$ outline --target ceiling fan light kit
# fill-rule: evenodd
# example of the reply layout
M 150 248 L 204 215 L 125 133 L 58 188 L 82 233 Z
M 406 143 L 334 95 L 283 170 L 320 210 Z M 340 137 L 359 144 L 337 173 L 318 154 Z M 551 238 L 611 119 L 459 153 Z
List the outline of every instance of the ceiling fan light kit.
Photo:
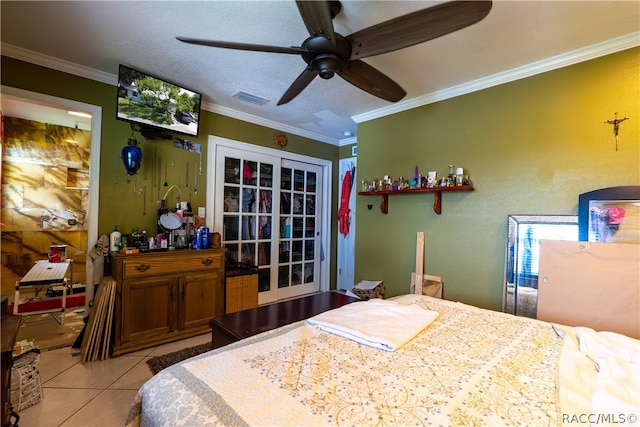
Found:
M 277 105 L 282 105 L 291 101 L 307 87 L 316 76 L 329 80 L 336 74 L 355 86 L 373 95 L 391 102 L 397 102 L 406 96 L 405 90 L 394 81 L 383 73 L 361 59 L 394 51 L 430 40 L 459 30 L 482 20 L 489 14 L 493 1 L 453 1 L 440 4 L 392 19 L 356 32 L 345 37 L 334 31 L 332 19 L 343 9 L 340 1 L 303 1 L 297 0 L 296 4 L 303 21 L 310 35 L 299 47 L 283 47 L 257 44 L 230 42 L 182 37 L 176 37 L 180 41 L 192 44 L 231 49 L 276 53 L 299 54 L 307 64 L 302 72 L 284 93 Z

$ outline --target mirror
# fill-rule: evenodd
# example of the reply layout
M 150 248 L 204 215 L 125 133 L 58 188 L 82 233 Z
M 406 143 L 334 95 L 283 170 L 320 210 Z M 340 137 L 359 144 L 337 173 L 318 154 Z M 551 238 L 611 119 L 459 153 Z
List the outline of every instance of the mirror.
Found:
M 620 186 L 600 189 L 585 193 L 579 195 L 579 237 L 580 241 L 610 242 L 636 244 L 640 243 L 640 186 Z
M 536 318 L 538 289 L 538 268 L 540 239 L 578 241 L 578 215 L 509 215 L 506 251 L 506 259 L 502 311 L 524 317 Z

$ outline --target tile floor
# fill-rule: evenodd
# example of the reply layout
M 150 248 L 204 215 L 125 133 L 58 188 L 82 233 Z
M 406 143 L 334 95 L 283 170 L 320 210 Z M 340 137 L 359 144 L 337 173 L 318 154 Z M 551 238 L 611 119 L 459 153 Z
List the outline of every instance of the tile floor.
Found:
M 145 361 L 151 357 L 168 353 L 210 341 L 211 334 L 205 334 L 128 354 L 110 359 L 82 364 L 79 355 L 73 356 L 79 350 L 68 347 L 42 352 L 39 366 L 44 398 L 41 402 L 20 412 L 19 427 L 78 426 L 84 427 L 95 426 L 124 426 L 130 405 L 139 387 L 153 375 Z

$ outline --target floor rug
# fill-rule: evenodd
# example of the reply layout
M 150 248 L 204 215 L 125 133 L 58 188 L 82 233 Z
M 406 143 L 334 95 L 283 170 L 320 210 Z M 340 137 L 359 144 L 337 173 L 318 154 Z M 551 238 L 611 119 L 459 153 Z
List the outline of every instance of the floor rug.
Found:
M 181 361 L 208 351 L 212 350 L 212 343 L 206 343 L 163 355 L 150 358 L 146 362 L 154 375 L 163 369 Z

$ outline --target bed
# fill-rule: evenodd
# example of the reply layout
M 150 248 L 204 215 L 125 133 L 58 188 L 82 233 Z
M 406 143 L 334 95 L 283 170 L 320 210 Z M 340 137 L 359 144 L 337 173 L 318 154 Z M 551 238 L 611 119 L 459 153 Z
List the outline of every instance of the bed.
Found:
M 640 380 L 636 379 L 640 361 L 640 341 L 617 334 L 598 333 L 588 328 L 571 328 L 411 293 L 390 299 L 389 304 L 434 313 L 425 328 L 415 327 L 415 311 L 395 330 L 418 329 L 418 334 L 392 348 L 381 348 L 331 332 L 308 320 L 295 323 L 251 337 L 181 362 L 158 373 L 141 387 L 132 403 L 127 422 L 127 426 L 228 425 L 275 426 L 352 425 L 466 425 L 489 426 L 516 425 L 555 426 L 565 423 L 588 424 L 595 421 L 586 418 L 593 414 L 634 422 L 632 416 L 639 416 Z M 382 314 L 367 316 L 359 323 L 388 335 L 390 321 Z M 334 314 L 353 306 L 381 313 L 387 308 L 372 300 L 350 304 L 327 313 Z

